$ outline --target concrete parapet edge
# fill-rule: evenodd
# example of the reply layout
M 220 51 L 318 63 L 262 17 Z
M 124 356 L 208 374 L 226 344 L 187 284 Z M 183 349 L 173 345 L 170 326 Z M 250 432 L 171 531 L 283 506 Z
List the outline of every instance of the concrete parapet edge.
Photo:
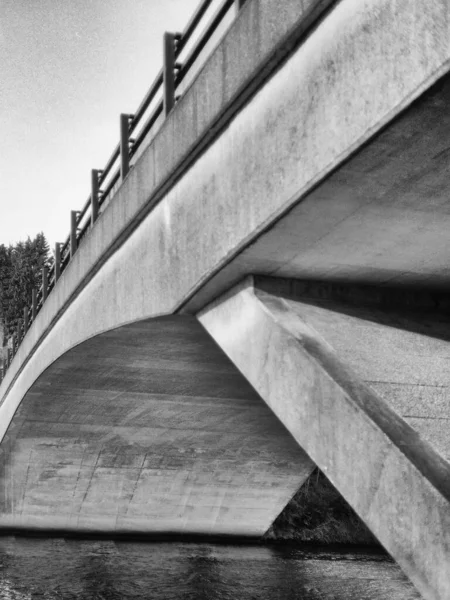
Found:
M 378 396 L 341 362 L 331 346 L 292 310 L 289 303 L 302 302 L 302 296 L 285 300 L 279 292 L 286 289 L 286 282 L 282 281 L 277 293 L 276 279 L 270 281 L 270 292 L 256 288 L 253 276 L 198 313 L 200 322 L 264 399 L 302 447 L 322 470 L 396 560 L 427 600 L 444 600 L 448 598 L 450 587 L 448 568 L 450 560 L 450 465 Z

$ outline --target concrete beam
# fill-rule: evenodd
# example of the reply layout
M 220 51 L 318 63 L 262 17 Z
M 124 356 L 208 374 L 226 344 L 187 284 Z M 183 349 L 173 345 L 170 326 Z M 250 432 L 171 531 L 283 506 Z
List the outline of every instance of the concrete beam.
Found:
M 0 531 L 25 531 L 148 535 L 153 534 L 259 537 L 266 531 L 312 470 L 313 464 L 281 423 L 194 318 L 179 316 L 150 320 L 122 327 L 91 339 L 71 350 L 51 365 L 26 394 L 0 446 Z
M 273 280 L 266 284 L 255 283 L 254 278 L 250 278 L 198 314 L 199 320 L 272 409 L 301 446 L 322 470 L 396 560 L 427 600 L 447 600 L 450 594 L 450 468 L 449 463 L 402 418 L 364 381 L 359 360 L 350 361 L 341 346 L 346 343 L 347 350 L 359 340 L 354 336 L 335 350 L 334 344 L 349 333 L 349 325 L 342 329 L 342 314 L 334 322 L 331 309 L 311 308 L 311 301 L 294 285 L 287 288 L 285 282 Z M 386 343 L 379 335 L 369 342 L 375 357 L 379 357 Z M 336 325 L 330 342 L 322 334 L 332 331 L 332 325 Z M 376 369 L 376 359 L 366 369 Z

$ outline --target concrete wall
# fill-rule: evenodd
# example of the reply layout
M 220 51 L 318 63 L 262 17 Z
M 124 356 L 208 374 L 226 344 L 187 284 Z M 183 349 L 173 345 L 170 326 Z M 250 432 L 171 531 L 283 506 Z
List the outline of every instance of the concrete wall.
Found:
M 258 284 L 260 289 L 275 289 L 287 298 L 294 297 L 303 303 L 294 305 L 293 309 L 314 331 L 331 345 L 341 361 L 345 364 L 380 397 L 384 399 L 421 437 L 429 442 L 446 460 L 450 461 L 450 431 L 448 426 L 450 418 L 450 378 L 447 367 L 450 357 L 450 318 L 449 314 L 450 296 L 446 294 L 423 294 L 423 298 L 417 298 L 411 293 L 384 288 L 381 294 L 369 287 L 364 288 L 317 284 L 275 279 L 265 279 Z

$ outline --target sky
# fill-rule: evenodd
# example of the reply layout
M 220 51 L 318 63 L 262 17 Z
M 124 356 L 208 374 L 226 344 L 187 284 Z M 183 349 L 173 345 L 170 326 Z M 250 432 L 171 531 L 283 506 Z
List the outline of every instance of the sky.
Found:
M 200 0 L 0 0 L 0 244 L 14 243 L 43 231 L 52 246 L 67 237 L 70 221 L 70 210 L 80 210 L 90 194 L 90 173 L 93 168 L 103 168 L 119 139 L 119 114 L 134 112 L 162 66 L 162 43 L 164 31 L 182 31 Z

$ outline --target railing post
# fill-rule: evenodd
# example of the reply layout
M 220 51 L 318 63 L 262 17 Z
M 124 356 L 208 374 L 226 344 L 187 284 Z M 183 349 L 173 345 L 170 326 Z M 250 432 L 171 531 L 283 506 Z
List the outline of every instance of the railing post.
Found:
M 43 304 L 46 300 L 48 295 L 48 271 L 46 266 L 42 267 L 42 294 Z
M 76 251 L 77 247 L 77 235 L 78 215 L 78 211 L 71 210 L 71 217 L 70 240 L 70 259 L 72 259 Z
M 32 319 L 34 323 L 34 321 L 36 317 L 37 307 L 37 291 L 34 287 L 32 290 Z
M 164 33 L 163 57 L 164 61 L 163 66 L 163 98 L 164 115 L 166 118 L 174 106 L 175 96 L 175 34 L 167 32 Z
M 120 114 L 120 168 L 121 180 L 123 181 L 129 171 L 130 165 L 130 122 L 131 116 L 127 114 Z
M 55 281 L 55 285 L 58 280 L 59 280 L 61 268 L 61 245 L 59 242 L 55 243 L 55 261 L 54 265 Z
M 99 207 L 99 171 L 94 169 L 91 172 L 91 225 L 95 225 L 94 224 L 98 217 Z
M 24 329 L 23 335 L 25 336 L 26 332 L 27 333 L 29 325 L 28 316 L 28 307 L 24 307 L 23 312 L 23 331 Z

